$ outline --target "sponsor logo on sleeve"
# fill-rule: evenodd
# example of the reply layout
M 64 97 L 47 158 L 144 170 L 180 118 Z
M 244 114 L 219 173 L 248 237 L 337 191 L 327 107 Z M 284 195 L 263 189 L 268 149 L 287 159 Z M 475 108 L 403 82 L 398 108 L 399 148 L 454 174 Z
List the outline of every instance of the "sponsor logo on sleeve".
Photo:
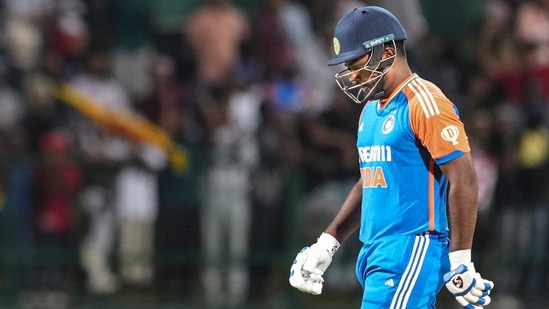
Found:
M 452 142 L 452 145 L 456 145 L 458 144 L 459 130 L 455 125 L 449 125 L 444 128 L 443 128 L 441 132 L 441 136 L 445 141 Z

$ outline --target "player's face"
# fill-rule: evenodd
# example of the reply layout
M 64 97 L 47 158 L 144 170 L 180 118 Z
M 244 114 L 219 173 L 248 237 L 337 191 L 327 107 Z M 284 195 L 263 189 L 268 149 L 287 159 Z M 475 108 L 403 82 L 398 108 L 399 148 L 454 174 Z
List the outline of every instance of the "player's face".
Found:
M 392 66 L 396 54 L 385 51 L 391 48 L 377 45 L 368 54 L 356 59 L 345 63 L 347 69 L 336 74 L 335 79 L 341 90 L 349 96 L 355 103 L 359 103 L 378 98 L 384 95 L 385 89 L 382 81 L 383 77 L 389 70 Z M 395 43 L 393 42 L 392 51 L 395 50 Z
M 380 73 L 370 69 L 367 67 L 370 58 L 370 54 L 363 56 L 363 57 L 345 64 L 349 73 L 349 83 L 359 85 L 362 90 L 367 93 L 372 89 L 374 85 L 377 80 L 376 76 L 377 77 L 381 75 Z
M 359 58 L 346 63 L 345 64 L 347 69 L 338 73 L 335 77 L 338 84 L 344 93 L 345 93 L 356 103 L 362 103 L 370 98 L 374 89 L 382 77 L 382 73 L 377 70 L 377 66 L 373 68 L 369 67 L 370 61 L 371 53 Z

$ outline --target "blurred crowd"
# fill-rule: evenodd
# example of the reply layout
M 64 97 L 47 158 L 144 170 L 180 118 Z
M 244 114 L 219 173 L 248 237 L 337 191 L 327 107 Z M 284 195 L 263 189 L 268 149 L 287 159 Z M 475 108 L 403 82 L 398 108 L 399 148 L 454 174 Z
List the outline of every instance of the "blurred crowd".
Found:
M 402 22 L 408 36 L 406 44 L 410 65 L 419 75 L 436 83 L 457 106 L 468 131 L 479 179 L 479 217 L 473 254 L 485 276 L 495 281 L 494 299 L 519 309 L 525 300 L 529 308 L 542 308 L 549 286 L 549 0 L 386 1 L 328 0 L 1 0 L 0 14 L 0 297 L 24 308 L 67 308 L 82 296 L 115 297 L 132 289 L 158 302 L 182 301 L 239 307 L 247 303 L 262 302 L 286 291 L 288 266 L 299 248 L 315 240 L 358 177 L 355 131 L 361 106 L 353 103 L 338 89 L 333 77 L 341 69 L 325 66 L 332 53 L 332 30 L 339 18 L 355 6 L 378 5 L 391 10 Z M 350 294 L 360 289 L 354 275 L 354 258 L 360 244 L 350 239 L 326 275 L 327 288 Z M 163 137 L 186 156 L 184 167 L 176 165 Z M 76 99 L 61 91 L 65 86 L 78 92 Z

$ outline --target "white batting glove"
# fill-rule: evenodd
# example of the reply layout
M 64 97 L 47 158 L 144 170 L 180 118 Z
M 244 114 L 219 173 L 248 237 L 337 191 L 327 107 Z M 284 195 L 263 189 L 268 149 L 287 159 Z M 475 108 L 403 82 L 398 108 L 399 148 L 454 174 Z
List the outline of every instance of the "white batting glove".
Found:
M 446 287 L 453 295 L 459 304 L 466 309 L 473 309 L 482 308 L 490 303 L 491 299 L 489 295 L 494 286 L 493 282 L 482 278 L 480 274 L 475 270 L 474 265 L 471 261 L 471 257 L 470 250 L 461 250 L 450 253 L 451 271 L 444 275 L 444 279 Z
M 328 233 L 322 233 L 317 242 L 309 247 L 304 247 L 297 255 L 291 267 L 289 279 L 290 285 L 301 291 L 315 295 L 321 294 L 324 280 L 322 276 L 330 264 L 333 256 L 338 250 L 340 245 L 339 241 Z

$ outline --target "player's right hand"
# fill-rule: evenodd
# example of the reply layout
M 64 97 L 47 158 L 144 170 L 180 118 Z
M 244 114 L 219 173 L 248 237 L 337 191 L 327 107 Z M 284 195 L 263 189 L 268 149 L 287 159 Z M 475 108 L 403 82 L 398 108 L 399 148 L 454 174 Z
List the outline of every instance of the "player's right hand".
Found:
M 444 279 L 446 287 L 453 295 L 457 301 L 463 308 L 468 309 L 482 308 L 490 303 L 491 299 L 489 295 L 494 285 L 493 282 L 482 278 L 480 274 L 476 272 L 473 263 L 461 264 L 457 267 L 444 275 Z
M 333 256 L 339 247 L 339 242 L 332 236 L 324 232 L 319 238 L 317 242 L 309 247 L 304 247 L 297 255 L 291 267 L 289 279 L 290 285 L 301 291 L 315 295 L 321 294 L 324 280 L 322 276 L 330 264 Z

